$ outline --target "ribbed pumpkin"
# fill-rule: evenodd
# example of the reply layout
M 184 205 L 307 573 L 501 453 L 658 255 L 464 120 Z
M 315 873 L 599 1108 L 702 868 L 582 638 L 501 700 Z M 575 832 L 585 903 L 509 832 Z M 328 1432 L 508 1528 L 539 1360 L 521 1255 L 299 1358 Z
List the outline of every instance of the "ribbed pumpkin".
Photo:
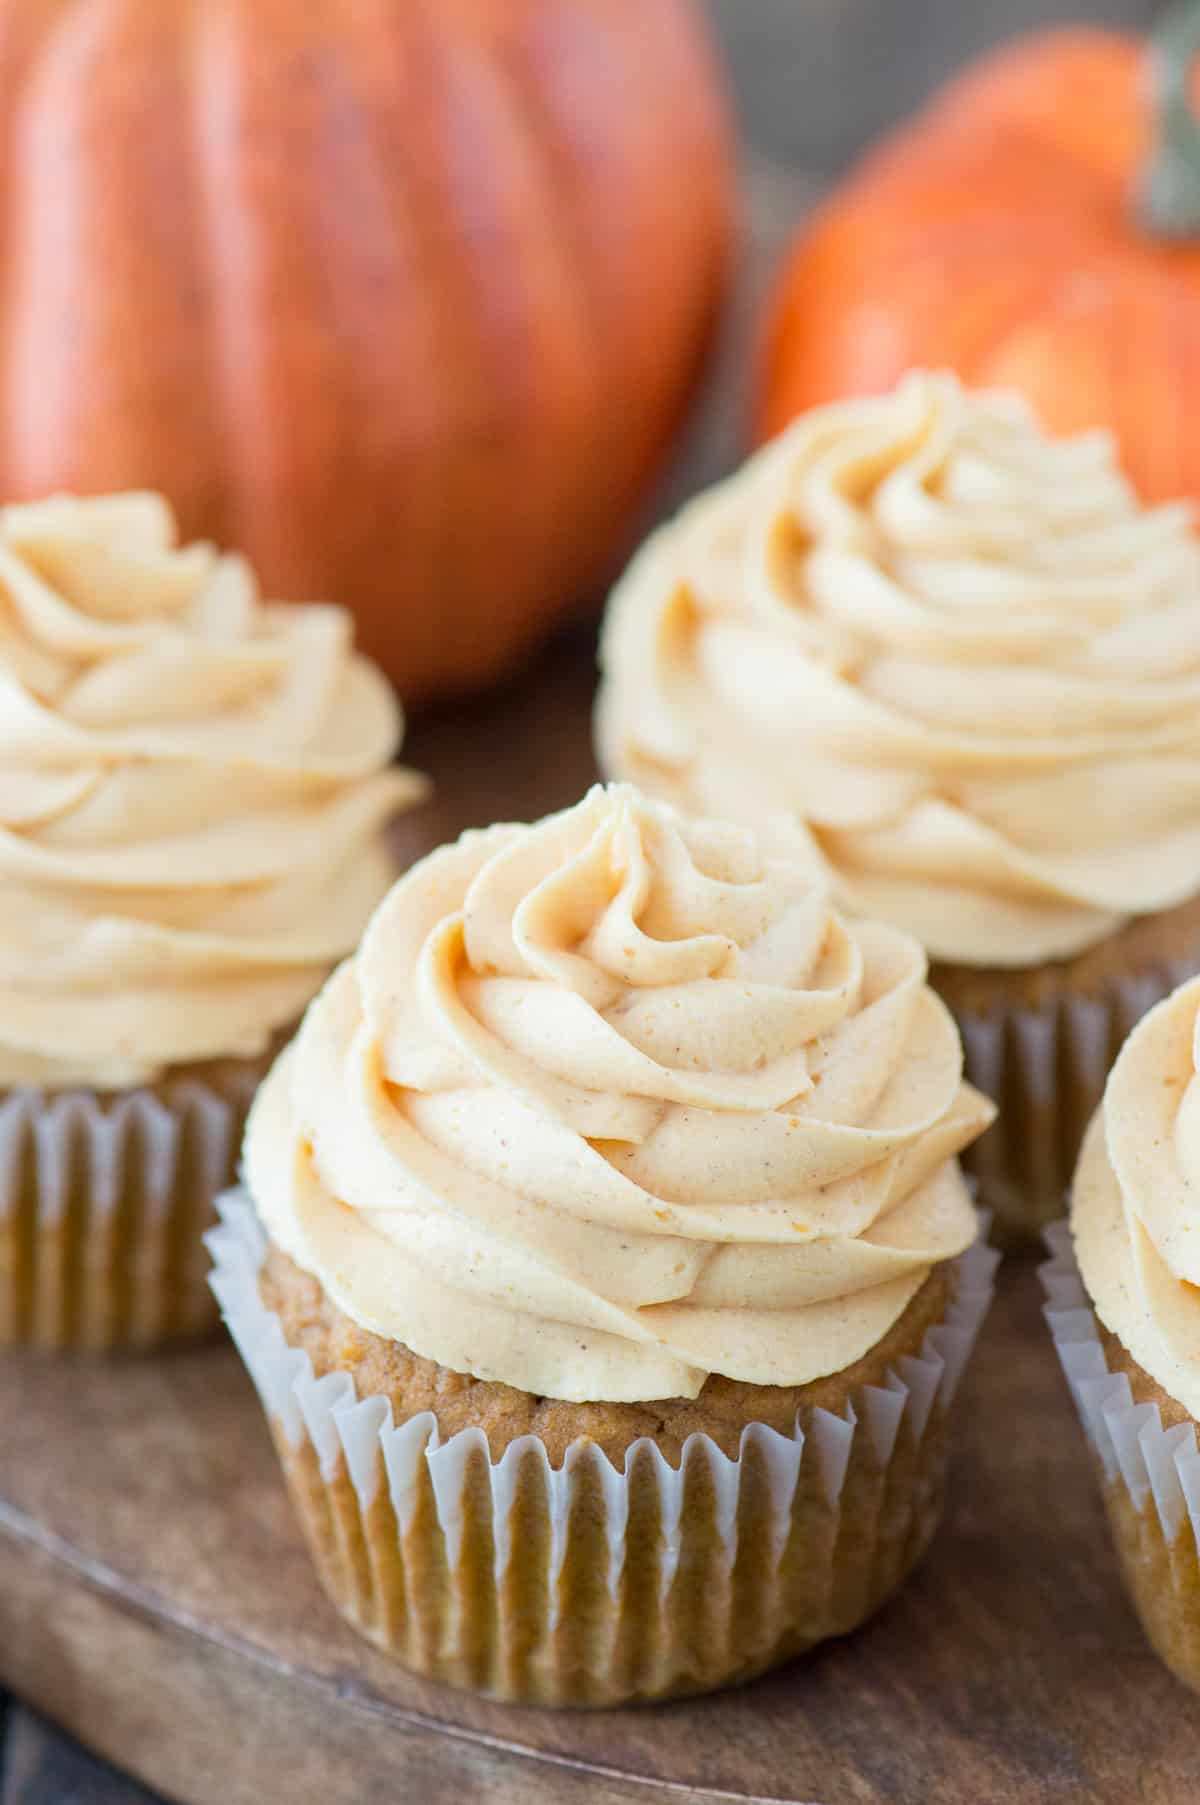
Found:
M 756 426 L 765 437 L 805 408 L 841 395 L 887 390 L 910 365 L 949 366 L 972 384 L 1012 386 L 1026 392 L 1049 427 L 1065 432 L 1100 425 L 1115 428 L 1125 465 L 1148 499 L 1200 493 L 1200 150 L 1188 98 L 1188 68 L 1200 27 L 1200 7 L 1174 11 L 1152 57 L 1137 39 L 1097 30 L 1069 29 L 1025 40 L 982 61 L 951 84 L 923 115 L 870 154 L 804 231 L 779 281 Z
M 509 667 L 564 606 L 600 583 L 621 545 L 684 407 L 720 289 L 730 231 L 730 147 L 724 98 L 707 35 L 689 0 L 0 0 L 0 489 L 7 498 L 150 485 L 170 494 L 185 531 L 244 549 L 274 595 L 344 601 L 358 613 L 364 642 L 415 700 L 476 685 Z

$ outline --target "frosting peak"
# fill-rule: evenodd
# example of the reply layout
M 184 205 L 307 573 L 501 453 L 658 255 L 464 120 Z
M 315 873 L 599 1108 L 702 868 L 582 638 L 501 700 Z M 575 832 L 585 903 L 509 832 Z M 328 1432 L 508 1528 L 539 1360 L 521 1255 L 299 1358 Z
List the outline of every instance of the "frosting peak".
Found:
M 246 1138 L 247 1180 L 273 1238 L 358 1322 L 444 1365 L 550 1396 L 613 1401 L 696 1394 L 710 1371 L 759 1383 L 798 1384 L 849 1364 L 884 1335 L 936 1263 L 969 1245 L 975 1221 L 953 1156 L 988 1122 L 991 1108 L 962 1082 L 960 1042 L 946 1010 L 926 985 L 922 949 L 896 930 L 844 923 L 799 866 L 766 857 L 745 833 L 683 818 L 619 785 L 535 825 L 473 832 L 414 867 L 375 913 L 358 954 L 334 975 L 260 1093 Z
M 401 716 L 382 674 L 353 651 L 352 621 L 344 609 L 263 603 L 246 562 L 202 544 L 179 548 L 170 508 L 156 495 L 130 494 L 94 500 L 59 499 L 0 511 L 0 888 L 6 929 L 0 949 L 0 1088 L 29 1084 L 118 1088 L 151 1080 L 170 1064 L 262 1052 L 275 1031 L 296 1019 L 332 964 L 350 948 L 394 872 L 381 834 L 388 817 L 423 788 L 413 773 L 387 768 L 401 739 Z
M 1112 1069 L 1102 1105 L 1089 1129 L 1074 1186 L 1072 1221 L 1080 1270 L 1100 1317 L 1145 1370 L 1192 1413 L 1200 1415 L 1200 978 L 1189 981 L 1149 1012 L 1133 1030 Z
M 1135 914 L 1169 908 L 1200 891 L 1200 550 L 1184 504 L 1144 510 L 1116 466 L 1107 434 L 1050 440 L 1015 395 L 965 392 L 949 375 L 913 374 L 893 394 L 818 408 L 650 540 L 614 594 L 606 627 L 597 735 L 605 767 L 686 810 L 743 820 L 810 859 L 846 907 L 905 927 L 937 958 L 983 965 L 1024 965 L 1079 952 Z

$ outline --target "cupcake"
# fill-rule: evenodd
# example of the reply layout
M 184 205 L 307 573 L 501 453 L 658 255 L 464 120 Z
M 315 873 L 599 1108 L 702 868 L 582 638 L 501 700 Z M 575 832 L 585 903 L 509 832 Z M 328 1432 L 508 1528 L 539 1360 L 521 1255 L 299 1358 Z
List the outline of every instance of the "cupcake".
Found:
M 213 1244 L 217 1292 L 264 1403 L 300 1519 L 333 1602 L 372 1641 L 424 1675 L 530 1703 L 600 1705 L 709 1689 L 750 1675 L 864 1620 L 899 1583 L 929 1543 L 940 1511 L 952 1396 L 989 1294 L 991 1266 L 955 1156 L 992 1113 L 961 1078 L 961 1048 L 950 1015 L 927 986 L 920 945 L 894 928 L 844 923 L 802 867 L 765 856 L 741 829 L 692 821 L 617 786 L 537 824 L 471 833 L 412 868 L 374 915 L 360 950 L 328 983 L 259 1093 L 246 1134 L 244 1195 L 231 1197 Z
M 1001 1227 L 1022 1235 L 1059 1213 L 1081 1138 L 1121 1041 L 1141 1012 L 1200 965 L 1200 547 L 1184 504 L 1144 510 L 1116 466 L 1108 434 L 1051 440 L 1015 395 L 965 392 L 951 375 L 914 374 L 892 393 L 815 410 L 651 539 L 614 594 L 606 625 L 597 737 L 603 767 L 686 810 L 733 817 L 812 861 L 845 909 L 897 925 L 921 940 L 965 1039 L 968 1077 L 1002 1106 L 971 1162 Z
M 1148 1636 L 1162 1658 L 1183 1681 L 1200 1691 L 1200 1457 L 1195 1429 L 1200 1416 L 1200 979 L 1192 979 L 1151 1010 L 1134 1030 L 1114 1066 L 1101 1105 L 1085 1136 L 1072 1195 L 1069 1231 L 1060 1223 L 1047 1235 L 1056 1256 L 1042 1273 L 1049 1297 L 1048 1317 L 1093 1453 L 1123 1574 Z
M 263 604 L 246 563 L 201 544 L 179 548 L 169 506 L 154 495 L 130 494 L 94 500 L 59 499 L 0 511 L 0 1068 L 0 1344 L 87 1350 L 143 1348 L 195 1336 L 216 1325 L 202 1240 L 218 1192 L 232 1181 L 247 1105 L 272 1056 L 332 967 L 351 947 L 396 873 L 383 836 L 388 819 L 421 788 L 413 774 L 388 767 L 400 740 L 401 716 L 383 677 L 353 651 L 351 618 L 341 609 Z

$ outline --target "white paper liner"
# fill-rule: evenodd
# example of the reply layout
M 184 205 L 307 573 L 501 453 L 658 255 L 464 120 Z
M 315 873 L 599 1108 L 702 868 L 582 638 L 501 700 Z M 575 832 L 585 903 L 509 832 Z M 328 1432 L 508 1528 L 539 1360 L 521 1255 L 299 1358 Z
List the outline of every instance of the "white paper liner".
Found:
M 1063 1221 L 1048 1228 L 1044 1237 L 1052 1257 L 1039 1270 L 1046 1296 L 1045 1315 L 1076 1408 L 1107 1485 L 1122 1484 L 1139 1515 L 1152 1499 L 1167 1545 L 1174 1544 L 1187 1523 L 1200 1547 L 1200 1455 L 1195 1427 L 1189 1422 L 1164 1429 L 1157 1404 L 1135 1402 L 1127 1374 L 1109 1371 L 1097 1323 L 1076 1265 L 1069 1225 Z
M 386 1485 L 400 1543 L 410 1532 L 426 1469 L 432 1488 L 447 1565 L 453 1572 L 463 1555 L 465 1475 L 484 1456 L 490 1490 L 494 1584 L 499 1598 L 514 1551 L 513 1501 L 518 1475 L 531 1457 L 540 1468 L 549 1522 L 546 1585 L 550 1631 L 560 1620 L 559 1583 L 567 1557 L 573 1493 L 585 1471 L 602 1490 L 609 1595 L 616 1599 L 626 1564 L 632 1474 L 653 1471 L 660 1534 L 656 1582 L 664 1601 L 688 1544 L 682 1513 L 694 1462 L 707 1464 L 719 1534 L 719 1563 L 728 1577 L 738 1560 L 740 1509 L 746 1454 L 753 1448 L 768 1489 L 768 1571 L 775 1574 L 793 1535 L 793 1504 L 803 1475 L 809 1473 L 835 1518 L 857 1442 L 864 1443 L 862 1456 L 884 1480 L 904 1423 L 919 1445 L 934 1412 L 949 1409 L 991 1298 L 999 1255 L 985 1243 L 986 1220 L 981 1218 L 981 1237 L 956 1264 L 955 1295 L 943 1321 L 926 1333 L 920 1355 L 900 1358 L 882 1386 L 862 1386 L 843 1417 L 818 1408 L 788 1437 L 759 1422 L 742 1430 L 738 1458 L 729 1458 L 707 1434 L 690 1434 L 675 1468 L 648 1437 L 631 1444 L 622 1473 L 592 1443 L 576 1441 L 556 1469 L 540 1439 L 530 1433 L 515 1440 L 493 1461 L 483 1429 L 467 1428 L 442 1441 L 434 1415 L 426 1411 L 396 1425 L 389 1400 L 379 1396 L 360 1399 L 348 1372 L 315 1377 L 308 1354 L 287 1344 L 280 1319 L 263 1304 L 258 1282 L 267 1242 L 248 1195 L 238 1188 L 218 1201 L 223 1224 L 206 1237 L 214 1262 L 212 1289 L 277 1435 L 294 1451 L 310 1444 L 327 1484 L 348 1472 L 364 1524 Z M 557 1696 L 551 1684 L 538 1693 L 541 1702 L 580 1702 Z
M 985 1015 L 951 1005 L 963 1039 L 965 1077 L 1000 1106 L 996 1122 L 963 1156 L 964 1168 L 978 1180 L 980 1203 L 992 1212 L 1001 1236 L 1036 1238 L 1047 1223 L 1061 1216 L 1086 1128 L 1100 1102 L 1111 1065 L 1128 1034 L 1145 1013 L 1196 972 L 1196 959 L 1168 959 L 1136 974 L 1108 981 L 1103 995 L 1054 995 L 1038 1006 L 1011 1005 Z
M 106 1351 L 149 1347 L 206 1333 L 215 1327 L 217 1314 L 206 1283 L 203 1233 L 216 1221 L 215 1199 L 235 1174 L 242 1127 L 254 1085 L 249 1077 L 224 1096 L 194 1078 L 179 1078 L 160 1094 L 140 1088 L 114 1095 L 79 1091 L 50 1094 L 31 1088 L 9 1091 L 0 1099 L 0 1345 L 29 1345 L 52 1351 Z

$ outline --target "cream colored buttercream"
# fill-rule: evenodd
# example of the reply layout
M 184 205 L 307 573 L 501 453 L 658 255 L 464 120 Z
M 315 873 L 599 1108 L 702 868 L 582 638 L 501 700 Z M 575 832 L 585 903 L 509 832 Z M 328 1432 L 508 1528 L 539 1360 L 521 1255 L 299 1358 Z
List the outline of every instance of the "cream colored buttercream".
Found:
M 375 913 L 359 952 L 333 976 L 262 1089 L 247 1132 L 246 1178 L 270 1234 L 359 1323 L 449 1367 L 553 1397 L 615 1401 L 695 1394 L 710 1371 L 762 1384 L 799 1384 L 851 1364 L 886 1333 L 937 1262 L 961 1252 L 976 1228 L 955 1155 L 990 1119 L 991 1107 L 962 1082 L 960 1041 L 947 1010 L 925 984 L 925 955 L 895 929 L 843 922 L 797 864 L 765 858 L 739 829 L 685 820 L 621 785 L 533 826 L 471 833 L 414 867 Z
M 1189 1411 L 1200 1417 L 1200 978 L 1187 982 L 1145 1016 L 1129 1036 L 1110 1075 L 1103 1102 L 1086 1137 L 1074 1185 L 1071 1219 L 1080 1271 L 1099 1316 L 1141 1366 Z
M 905 927 L 937 958 L 966 964 L 1020 966 L 1082 951 L 1133 915 L 1166 909 L 1200 892 L 1200 548 L 1185 504 L 1143 509 L 1117 468 L 1107 434 L 1049 440 L 1016 396 L 964 392 L 952 377 L 915 374 L 890 395 L 828 406 L 803 417 L 733 478 L 696 502 L 648 543 L 613 596 L 605 633 L 598 738 L 605 768 L 694 813 L 729 816 L 806 850 L 847 908 Z
M 394 874 L 382 834 L 385 821 L 422 788 L 413 773 L 388 767 L 401 739 L 401 716 L 382 674 L 353 652 L 351 619 L 342 609 L 263 604 L 246 563 L 201 544 L 179 549 L 169 507 L 156 496 L 131 494 L 89 501 L 57 500 L 0 512 L 0 1086 L 81 1084 L 108 1090 L 148 1081 L 175 1063 L 262 1052 L 275 1031 L 296 1019 L 335 961 L 349 950 Z

